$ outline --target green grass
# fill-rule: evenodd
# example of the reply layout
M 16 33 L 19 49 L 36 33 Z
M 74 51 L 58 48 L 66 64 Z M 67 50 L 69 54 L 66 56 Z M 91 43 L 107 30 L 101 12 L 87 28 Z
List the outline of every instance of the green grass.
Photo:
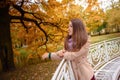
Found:
M 120 33 L 114 33 L 112 34 L 102 35 L 98 36 L 94 36 L 90 38 L 92 44 L 93 43 L 100 42 L 101 41 L 110 39 L 118 37 L 120 37 Z

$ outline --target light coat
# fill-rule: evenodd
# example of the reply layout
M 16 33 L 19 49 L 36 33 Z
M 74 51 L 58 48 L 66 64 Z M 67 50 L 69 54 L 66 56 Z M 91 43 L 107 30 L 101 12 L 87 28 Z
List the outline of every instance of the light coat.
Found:
M 72 65 L 73 70 L 75 78 L 75 80 L 91 80 L 92 76 L 93 78 L 94 73 L 93 69 L 89 63 L 87 59 L 87 57 L 89 49 L 90 44 L 89 41 L 77 52 L 65 52 L 64 56 L 63 57 L 62 59 L 58 54 L 61 52 L 59 51 L 54 53 L 54 51 L 51 55 L 51 59 L 54 60 L 63 59 L 63 58 L 67 60 L 70 60 Z

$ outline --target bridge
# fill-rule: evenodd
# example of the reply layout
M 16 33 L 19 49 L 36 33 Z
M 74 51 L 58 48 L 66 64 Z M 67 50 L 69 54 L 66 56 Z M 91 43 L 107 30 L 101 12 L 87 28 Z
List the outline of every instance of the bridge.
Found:
M 108 40 L 102 41 L 97 43 L 91 44 L 88 57 L 88 60 L 94 69 L 95 75 L 96 80 L 120 80 L 120 37 L 116 38 L 115 38 Z M 51 80 L 75 80 L 73 72 L 71 65 L 71 63 L 70 62 L 65 60 L 64 58 L 60 63 L 55 72 Z

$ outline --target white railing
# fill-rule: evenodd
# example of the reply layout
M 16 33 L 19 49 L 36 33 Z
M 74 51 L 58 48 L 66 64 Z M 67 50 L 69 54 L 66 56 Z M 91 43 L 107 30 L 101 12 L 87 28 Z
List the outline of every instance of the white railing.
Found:
M 96 72 L 103 64 L 104 64 L 114 58 L 118 56 L 120 56 L 120 37 L 116 38 L 115 38 L 108 40 L 102 41 L 91 45 L 90 48 L 88 57 L 88 61 L 90 62 Z M 51 80 L 75 80 L 74 77 L 73 70 L 72 72 L 71 64 L 70 62 L 63 59 L 59 65 L 53 76 Z
M 111 60 L 98 69 L 95 73 L 96 80 L 120 80 L 120 76 L 119 78 L 120 74 L 120 56 L 117 57 Z
M 102 41 L 91 45 L 90 48 L 88 58 L 88 60 L 94 68 L 96 70 L 100 68 L 98 67 L 100 67 L 105 63 L 114 58 L 118 56 L 120 56 L 120 37 L 116 38 L 115 38 L 108 40 Z
M 54 74 L 54 75 L 51 80 L 75 80 L 74 77 L 73 71 L 72 70 L 70 61 L 66 61 L 64 58 L 59 65 L 55 73 Z

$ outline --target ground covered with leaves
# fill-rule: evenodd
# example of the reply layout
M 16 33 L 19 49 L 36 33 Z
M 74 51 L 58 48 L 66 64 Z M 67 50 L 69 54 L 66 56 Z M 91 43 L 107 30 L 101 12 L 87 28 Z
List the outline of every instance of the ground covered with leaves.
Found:
M 46 62 L 42 62 L 38 64 L 32 65 L 27 65 L 21 68 L 18 68 L 14 71 L 10 72 L 0 73 L 0 80 L 50 80 L 54 73 L 56 69 L 60 62 L 61 61 L 44 61 Z

